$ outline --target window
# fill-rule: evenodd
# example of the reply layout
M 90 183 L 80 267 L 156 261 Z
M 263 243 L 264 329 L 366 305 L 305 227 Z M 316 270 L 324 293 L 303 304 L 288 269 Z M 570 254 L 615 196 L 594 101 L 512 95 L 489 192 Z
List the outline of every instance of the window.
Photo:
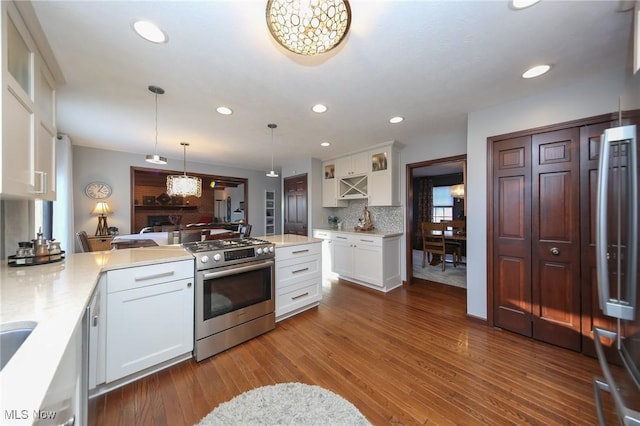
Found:
M 432 218 L 431 217 L 432 222 L 439 222 L 453 219 L 453 198 L 451 194 L 450 186 L 441 186 L 437 187 L 433 187 L 432 193 L 433 197 Z

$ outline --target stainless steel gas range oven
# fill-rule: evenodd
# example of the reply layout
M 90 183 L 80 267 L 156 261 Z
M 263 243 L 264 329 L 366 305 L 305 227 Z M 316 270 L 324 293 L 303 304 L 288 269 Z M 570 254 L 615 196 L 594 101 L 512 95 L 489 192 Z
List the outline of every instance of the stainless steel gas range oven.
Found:
M 240 238 L 223 240 L 208 240 L 183 244 L 184 248 L 191 252 L 196 258 L 195 331 L 194 354 L 197 362 L 275 328 L 275 310 L 274 245 L 270 242 L 253 238 Z

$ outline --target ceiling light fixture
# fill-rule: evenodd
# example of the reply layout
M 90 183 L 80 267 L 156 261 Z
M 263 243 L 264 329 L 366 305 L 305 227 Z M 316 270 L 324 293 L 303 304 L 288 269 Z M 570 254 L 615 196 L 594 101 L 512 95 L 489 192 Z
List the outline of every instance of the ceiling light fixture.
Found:
M 279 176 L 274 170 L 274 150 L 273 133 L 274 129 L 278 127 L 277 126 L 276 124 L 271 123 L 267 125 L 271 130 L 272 151 L 271 160 L 271 168 L 270 172 L 265 175 L 268 177 L 272 177 L 274 178 Z
M 225 115 L 229 115 L 233 114 L 233 112 L 230 108 L 223 106 L 221 106 L 216 109 L 216 111 L 220 114 Z
M 539 0 L 512 0 L 511 3 L 511 8 L 515 10 L 519 10 L 527 8 L 541 1 Z
M 398 116 L 394 116 L 396 117 L 392 117 L 389 121 L 390 123 L 395 124 L 399 123 L 403 121 L 404 121 L 404 117 Z
M 322 113 L 326 112 L 328 108 L 325 105 L 321 104 L 317 104 L 312 107 L 312 110 L 317 113 Z
M 295 53 L 308 56 L 324 53 L 336 47 L 343 39 L 349 30 L 351 19 L 351 10 L 348 0 L 268 0 L 266 8 L 266 19 L 268 29 L 277 42 L 287 49 Z
M 531 68 L 522 74 L 522 77 L 526 79 L 533 78 L 537 77 L 544 74 L 550 70 L 550 65 L 539 65 Z
M 329 142 L 322 142 L 320 145 L 323 147 L 328 147 L 332 144 Z
M 152 85 L 148 86 L 148 90 L 155 94 L 155 150 L 153 154 L 146 155 L 145 160 L 147 162 L 155 164 L 167 164 L 167 158 L 162 156 L 158 155 L 157 151 L 158 143 L 158 126 L 157 124 L 158 120 L 157 103 L 158 99 L 158 95 L 164 94 L 165 92 L 162 88 Z
M 463 184 L 455 184 L 457 185 L 452 185 L 450 188 L 450 193 L 452 197 L 457 198 L 464 198 L 465 191 L 464 193 L 465 185 Z
M 156 25 L 150 21 L 142 20 L 137 21 L 133 22 L 132 26 L 134 30 L 138 35 L 146 40 L 154 43 L 161 44 L 166 43 L 168 39 L 167 35 Z
M 170 196 L 192 196 L 201 197 L 202 193 L 202 182 L 199 177 L 187 176 L 186 171 L 186 148 L 190 143 L 184 142 L 179 143 L 183 146 L 184 156 L 184 175 L 172 175 L 168 176 L 166 182 L 167 194 Z

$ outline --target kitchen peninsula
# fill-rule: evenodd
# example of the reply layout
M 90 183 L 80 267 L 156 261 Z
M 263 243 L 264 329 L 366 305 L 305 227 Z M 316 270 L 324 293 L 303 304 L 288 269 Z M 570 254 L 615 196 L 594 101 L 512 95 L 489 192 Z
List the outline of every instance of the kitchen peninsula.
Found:
M 321 239 L 289 234 L 265 236 L 257 237 L 275 244 L 276 264 L 276 281 L 275 285 L 276 299 L 276 321 L 280 321 L 306 310 L 318 306 L 322 296 L 322 260 Z
M 0 373 L 0 382 L 2 391 L 0 412 L 2 424 L 37 424 L 39 410 L 57 411 L 56 424 L 67 421 L 67 414 L 76 416 L 76 424 L 83 424 L 85 413 L 77 412 L 83 401 L 72 403 L 75 392 L 83 396 L 83 390 L 75 388 L 84 380 L 79 351 L 70 351 L 70 355 L 75 358 L 76 363 L 65 363 L 65 357 L 69 355 L 68 347 L 72 344 L 86 344 L 87 336 L 83 334 L 82 320 L 101 275 L 124 268 L 142 267 L 173 262 L 193 262 L 193 256 L 179 246 L 158 247 L 83 253 L 68 255 L 64 261 L 29 267 L 10 267 L 4 264 L 0 267 L 0 323 L 4 327 L 10 324 L 35 322 L 37 326 Z M 52 384 L 64 369 L 62 365 L 69 365 L 77 371 L 71 373 L 71 390 L 62 385 L 64 392 L 70 392 L 69 398 L 59 402 L 63 405 L 49 405 L 52 393 L 61 393 L 57 386 L 54 390 Z M 72 406 L 69 413 L 63 412 L 68 406 Z M 68 395 L 55 395 L 56 399 Z

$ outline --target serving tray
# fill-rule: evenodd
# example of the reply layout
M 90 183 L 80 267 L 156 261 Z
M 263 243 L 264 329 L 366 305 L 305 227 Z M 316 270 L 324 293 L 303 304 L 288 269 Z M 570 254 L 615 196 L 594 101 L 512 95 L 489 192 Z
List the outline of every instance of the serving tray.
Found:
M 8 265 L 13 267 L 22 266 L 33 266 L 38 265 L 58 262 L 64 260 L 65 256 L 65 251 L 61 251 L 60 253 L 57 253 L 45 255 L 20 257 L 13 255 L 8 257 Z

